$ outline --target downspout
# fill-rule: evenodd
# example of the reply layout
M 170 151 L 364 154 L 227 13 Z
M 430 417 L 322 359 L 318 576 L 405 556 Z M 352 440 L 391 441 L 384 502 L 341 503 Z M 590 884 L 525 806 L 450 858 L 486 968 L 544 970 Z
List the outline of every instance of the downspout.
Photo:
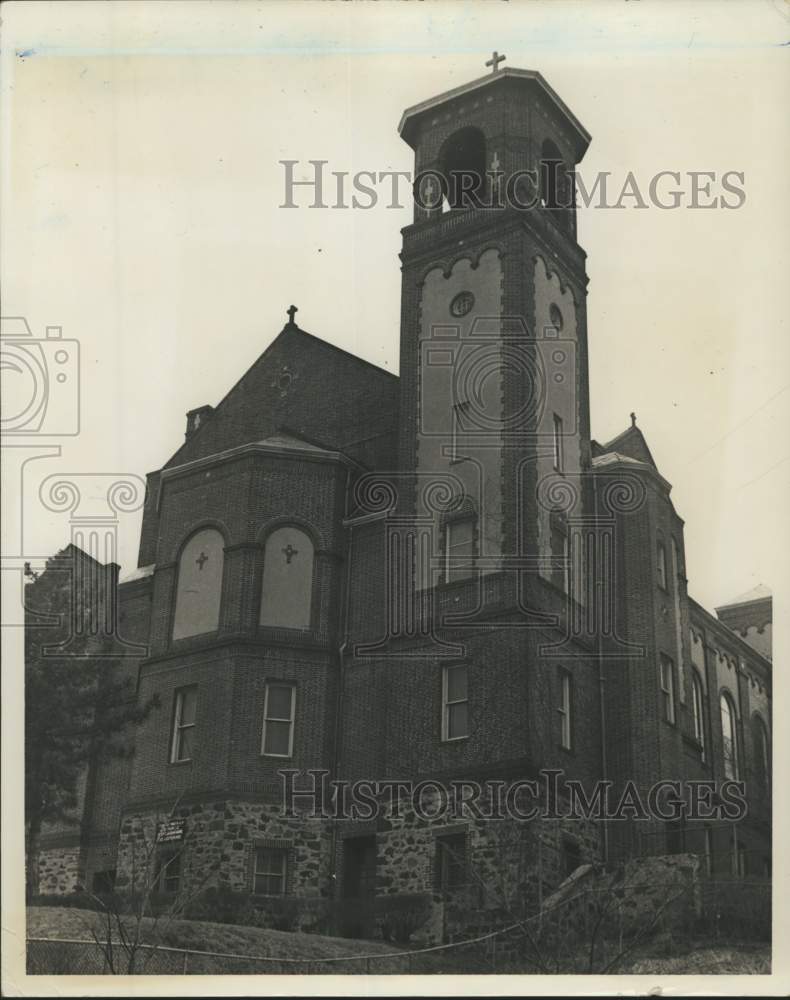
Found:
M 331 766 L 331 780 L 337 779 L 340 762 L 340 739 L 344 700 L 345 674 L 345 658 L 348 646 L 349 624 L 349 601 L 353 540 L 353 525 L 348 525 L 349 534 L 346 555 L 346 572 L 341 577 L 339 620 L 342 624 L 342 640 L 337 649 L 338 665 L 337 692 L 333 736 L 333 750 Z M 331 820 L 330 877 L 333 887 L 333 896 L 337 895 L 337 818 Z M 351 486 L 351 468 L 347 466 L 344 509 L 345 519 L 349 512 L 349 497 Z
M 604 590 L 603 574 L 605 570 L 602 557 L 598 496 L 598 486 L 593 472 L 593 498 L 596 533 L 596 559 L 601 569 L 596 575 L 595 583 L 596 597 L 595 632 L 596 657 L 598 666 L 601 741 L 601 779 L 604 783 L 607 779 L 608 761 L 606 743 L 606 709 L 605 705 L 606 687 L 606 679 L 603 652 L 602 629 L 602 619 L 601 615 Z M 605 866 L 609 860 L 609 834 L 608 821 L 605 810 L 603 820 L 602 859 Z M 613 559 L 615 550 L 613 545 L 612 552 Z

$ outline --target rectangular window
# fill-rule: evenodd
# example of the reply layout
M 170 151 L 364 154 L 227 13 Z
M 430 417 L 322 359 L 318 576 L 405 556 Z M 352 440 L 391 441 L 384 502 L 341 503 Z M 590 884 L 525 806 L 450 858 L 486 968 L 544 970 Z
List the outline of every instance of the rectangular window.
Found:
M 555 414 L 553 416 L 553 466 L 556 472 L 563 472 L 563 423 L 562 418 Z
M 466 833 L 448 835 L 436 837 L 436 864 L 437 886 L 440 890 L 445 891 L 454 889 L 465 884 L 467 880 Z
M 464 448 L 465 434 L 468 428 L 468 418 L 469 402 L 459 402 L 453 406 L 452 415 L 451 462 L 459 462 L 468 458 L 468 455 L 464 454 Z
M 443 673 L 443 705 L 442 740 L 446 741 L 464 738 L 469 735 L 468 703 L 468 669 L 464 664 L 445 667 Z
M 284 895 L 286 890 L 287 858 L 287 850 L 279 848 L 269 848 L 261 847 L 254 850 L 253 893 L 265 895 Z
M 572 749 L 572 676 L 567 670 L 561 668 L 559 673 L 560 689 L 559 704 L 557 710 L 560 717 L 560 746 L 568 750 Z
M 660 660 L 660 683 L 663 706 L 663 716 L 666 721 L 674 724 L 675 720 L 674 687 L 674 668 L 673 661 L 665 655 L 661 653 Z
M 175 693 L 175 701 L 171 747 L 171 763 L 177 763 L 188 761 L 192 759 L 194 747 L 194 735 L 196 714 L 197 686 L 191 686 L 178 689 Z
M 295 686 L 292 684 L 271 682 L 265 685 L 264 716 L 261 754 L 268 756 L 290 758 L 293 753 L 293 743 L 295 708 Z
M 159 855 L 158 864 L 157 884 L 160 892 L 171 894 L 175 894 L 179 891 L 181 876 L 181 857 L 180 853 L 164 853 Z
M 473 519 L 467 518 L 462 520 L 448 521 L 444 527 L 445 559 L 445 570 L 444 577 L 446 583 L 467 578 L 472 575 L 474 552 L 474 535 L 475 523 Z

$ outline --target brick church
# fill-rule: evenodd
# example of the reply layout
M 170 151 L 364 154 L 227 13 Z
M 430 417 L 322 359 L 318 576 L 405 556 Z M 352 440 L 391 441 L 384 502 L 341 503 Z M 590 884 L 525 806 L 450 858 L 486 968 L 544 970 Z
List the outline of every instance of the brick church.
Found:
M 591 137 L 541 74 L 493 65 L 494 72 L 406 110 L 398 131 L 414 152 L 414 175 L 426 181 L 403 237 L 399 377 L 303 331 L 295 309 L 268 348 L 218 403 L 188 412 L 185 439 L 167 463 L 148 477 L 137 569 L 119 584 L 119 634 L 142 651 L 116 667 L 133 677 L 141 703 L 157 695 L 159 704 L 133 733 L 134 753 L 127 759 L 95 760 L 87 771 L 76 822 L 45 831 L 40 862 L 42 893 L 129 885 L 139 844 L 157 842 L 159 891 L 177 895 L 208 872 L 212 883 L 260 897 L 294 897 L 317 907 L 321 901 L 427 893 L 439 900 L 473 878 L 487 886 L 504 873 L 511 893 L 549 892 L 581 863 L 647 855 L 695 854 L 707 873 L 770 874 L 771 597 L 763 587 L 710 614 L 688 594 L 682 519 L 634 415 L 615 439 L 599 444 L 590 431 L 585 252 L 577 241 L 572 178 Z M 566 819 L 494 823 L 472 816 L 425 820 L 409 812 L 365 820 L 284 814 L 282 769 L 295 770 L 297 787 L 310 788 L 309 771 L 324 771 L 331 779 L 517 781 L 551 769 L 590 788 L 605 780 L 616 793 L 630 780 L 642 794 L 660 780 L 745 780 L 749 814 L 739 822 L 646 818 L 614 822 Z

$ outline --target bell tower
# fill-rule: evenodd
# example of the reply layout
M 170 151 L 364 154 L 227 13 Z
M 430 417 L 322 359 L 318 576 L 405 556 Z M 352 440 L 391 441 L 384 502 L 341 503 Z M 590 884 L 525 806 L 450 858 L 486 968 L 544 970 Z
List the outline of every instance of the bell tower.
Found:
M 499 67 L 503 57 L 494 52 L 487 75 L 404 111 L 398 132 L 415 152 L 414 220 L 403 232 L 402 265 L 400 470 L 409 479 L 403 506 L 423 521 L 433 520 L 431 571 L 417 570 L 417 589 L 508 573 L 523 581 L 531 569 L 558 588 L 570 592 L 568 521 L 585 511 L 590 450 L 587 356 L 585 253 L 577 243 L 573 171 L 585 153 L 591 137 L 539 72 Z

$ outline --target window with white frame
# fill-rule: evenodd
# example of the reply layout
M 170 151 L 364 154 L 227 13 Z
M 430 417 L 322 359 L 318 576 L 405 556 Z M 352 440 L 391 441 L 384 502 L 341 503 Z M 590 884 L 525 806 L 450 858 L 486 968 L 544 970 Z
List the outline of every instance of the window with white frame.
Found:
M 467 578 L 472 575 L 474 566 L 475 544 L 475 518 L 465 517 L 446 521 L 444 527 L 444 579 L 447 583 Z
M 704 697 L 702 683 L 700 678 L 696 671 L 692 671 L 692 710 L 693 716 L 694 736 L 700 745 L 703 759 L 705 754 L 704 711 Z
M 173 719 L 173 728 L 171 742 L 171 763 L 179 763 L 191 760 L 194 752 L 194 747 L 197 693 L 197 685 L 176 689 Z
M 254 851 L 253 890 L 254 894 L 269 895 L 285 895 L 288 863 L 288 852 L 286 848 L 256 847 Z
M 674 665 L 672 659 L 662 653 L 660 656 L 660 687 L 662 699 L 662 710 L 664 719 L 670 723 L 675 723 L 674 680 Z
M 265 690 L 263 728 L 261 753 L 266 756 L 289 758 L 293 755 L 293 742 L 295 711 L 295 700 L 296 690 L 293 684 L 277 682 L 267 682 Z
M 561 417 L 555 413 L 553 416 L 553 466 L 556 472 L 563 472 L 563 422 Z
M 469 736 L 468 685 L 468 669 L 466 665 L 459 664 L 446 666 L 443 671 L 443 689 L 442 738 L 445 741 L 460 739 Z
M 468 426 L 468 413 L 470 404 L 465 400 L 454 405 L 452 411 L 451 461 L 458 462 L 468 459 L 468 455 L 464 454 L 464 448 L 465 436 Z
M 559 674 L 559 702 L 557 709 L 560 720 L 560 746 L 567 750 L 572 749 L 572 676 L 568 670 L 560 667 Z

